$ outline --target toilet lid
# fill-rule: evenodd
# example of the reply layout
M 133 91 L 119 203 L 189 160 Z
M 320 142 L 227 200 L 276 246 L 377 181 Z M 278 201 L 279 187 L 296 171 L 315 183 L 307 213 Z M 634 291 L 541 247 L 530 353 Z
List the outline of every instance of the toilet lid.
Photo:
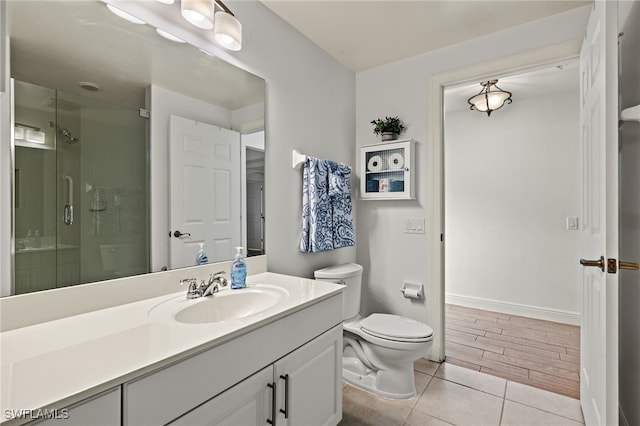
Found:
M 360 322 L 360 326 L 363 331 L 378 337 L 394 339 L 423 339 L 433 336 L 433 330 L 425 324 L 406 317 L 388 314 L 380 314 L 376 313 L 369 316 Z

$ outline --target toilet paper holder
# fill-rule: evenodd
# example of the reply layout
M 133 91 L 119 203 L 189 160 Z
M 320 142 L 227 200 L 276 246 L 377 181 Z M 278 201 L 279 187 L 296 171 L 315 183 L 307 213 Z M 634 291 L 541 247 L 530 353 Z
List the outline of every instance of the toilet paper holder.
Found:
M 405 298 L 416 299 L 424 299 L 424 291 L 423 284 L 418 282 L 414 282 L 404 281 L 401 290 L 400 290 L 403 294 Z

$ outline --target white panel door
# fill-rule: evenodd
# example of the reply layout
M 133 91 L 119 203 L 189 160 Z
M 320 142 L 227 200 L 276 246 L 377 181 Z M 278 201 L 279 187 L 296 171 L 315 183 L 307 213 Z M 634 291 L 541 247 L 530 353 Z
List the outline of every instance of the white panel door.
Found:
M 241 226 L 240 221 L 240 136 L 238 132 L 172 115 L 170 119 L 170 242 L 169 265 L 171 269 L 194 265 L 200 242 L 204 242 L 210 263 L 229 259 L 233 257 L 233 248 L 240 245 Z M 185 235 L 175 237 L 176 231 Z
M 617 2 L 595 0 L 581 52 L 581 145 L 582 167 L 582 217 L 581 240 L 582 287 L 581 358 L 581 402 L 586 425 L 618 425 L 618 277 L 616 273 L 607 273 L 607 259 L 618 259 L 618 116 L 617 93 L 618 63 L 616 10 Z

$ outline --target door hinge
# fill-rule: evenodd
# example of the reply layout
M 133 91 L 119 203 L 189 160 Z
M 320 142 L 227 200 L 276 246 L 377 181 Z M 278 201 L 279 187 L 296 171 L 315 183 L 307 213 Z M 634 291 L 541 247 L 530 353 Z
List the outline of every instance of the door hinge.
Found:
M 139 116 L 143 118 L 149 119 L 150 117 L 150 111 L 146 109 L 142 108 L 140 108 L 139 111 Z

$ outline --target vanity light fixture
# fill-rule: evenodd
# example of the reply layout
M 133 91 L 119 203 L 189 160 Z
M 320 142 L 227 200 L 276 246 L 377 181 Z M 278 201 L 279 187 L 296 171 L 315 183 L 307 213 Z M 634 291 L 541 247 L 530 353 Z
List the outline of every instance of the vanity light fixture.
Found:
M 214 40 L 220 45 L 228 50 L 237 51 L 241 50 L 242 44 L 242 26 L 240 22 L 229 8 L 220 0 L 181 0 L 181 14 L 186 20 L 195 26 L 204 29 L 213 29 Z M 222 10 L 215 12 L 216 6 Z
M 156 0 L 158 1 L 165 4 L 174 4 L 175 0 Z
M 468 102 L 471 110 L 475 109 L 481 112 L 486 112 L 489 117 L 492 112 L 502 107 L 506 103 L 512 103 L 512 98 L 511 100 L 512 93 L 501 89 L 496 85 L 498 81 L 496 78 L 495 80 L 491 80 L 480 83 L 483 88 L 478 94 L 468 99 Z
M 214 22 L 215 4 L 214 0 L 181 0 L 181 13 L 184 18 L 193 25 L 199 28 L 207 30 L 214 28 Z
M 225 10 L 216 12 L 215 16 L 214 39 L 222 46 L 233 51 L 240 51 L 242 44 L 242 27 L 240 22 L 232 13 Z
M 114 14 L 119 17 L 128 21 L 134 24 L 142 25 L 146 24 L 146 22 L 122 10 L 111 4 L 107 3 L 106 5 L 109 10 Z

